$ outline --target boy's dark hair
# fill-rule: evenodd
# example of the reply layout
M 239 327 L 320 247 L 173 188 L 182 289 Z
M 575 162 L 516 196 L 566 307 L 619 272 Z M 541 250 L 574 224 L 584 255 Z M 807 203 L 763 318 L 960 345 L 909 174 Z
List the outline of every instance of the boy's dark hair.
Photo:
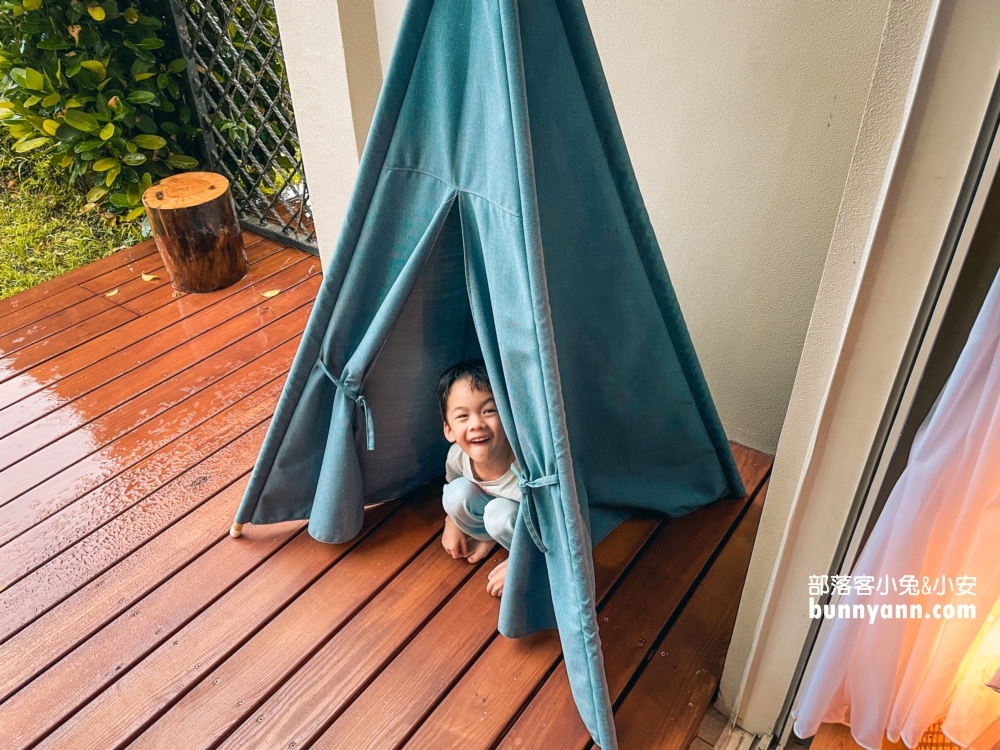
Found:
M 460 362 L 450 367 L 441 375 L 437 387 L 437 394 L 442 420 L 446 422 L 447 401 L 453 384 L 465 378 L 471 379 L 471 388 L 476 391 L 493 393 L 484 361 L 480 359 L 473 359 Z

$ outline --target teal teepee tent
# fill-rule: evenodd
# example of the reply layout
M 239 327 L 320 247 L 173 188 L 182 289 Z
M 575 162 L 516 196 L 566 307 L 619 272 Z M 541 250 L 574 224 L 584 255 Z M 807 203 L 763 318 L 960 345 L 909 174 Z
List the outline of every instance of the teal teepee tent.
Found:
M 525 477 L 498 626 L 511 638 L 557 625 L 573 693 L 586 727 L 604 750 L 617 747 L 596 620 L 592 546 L 635 508 L 678 515 L 744 489 L 687 332 L 633 173 L 581 0 L 410 0 L 380 98 L 342 232 L 235 522 L 242 524 L 309 518 L 309 532 L 320 541 L 343 542 L 360 532 L 364 504 L 395 499 L 441 475 L 447 450 L 433 393 L 437 377 L 448 365 L 475 355 L 485 358 L 502 421 Z

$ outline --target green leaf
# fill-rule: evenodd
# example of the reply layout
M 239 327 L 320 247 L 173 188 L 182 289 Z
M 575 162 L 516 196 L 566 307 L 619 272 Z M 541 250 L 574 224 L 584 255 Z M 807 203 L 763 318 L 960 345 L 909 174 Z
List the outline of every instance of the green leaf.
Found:
M 171 167 L 176 169 L 187 170 L 193 169 L 197 167 L 199 163 L 197 159 L 189 156 L 178 154 L 172 154 L 164 161 Z
M 75 45 L 68 40 L 56 38 L 50 38 L 39 41 L 35 46 L 39 49 L 54 51 L 58 51 L 72 49 Z
M 104 141 L 97 139 L 90 139 L 81 142 L 75 145 L 74 150 L 75 153 L 81 153 L 101 148 L 105 145 Z
M 149 16 L 140 16 L 138 23 L 140 27 L 152 30 L 158 30 L 164 25 L 157 18 Z
M 140 181 L 140 187 L 142 192 L 145 192 L 152 184 L 152 174 L 147 172 L 142 177 Z
M 118 177 L 122 168 L 117 164 L 108 170 L 106 176 L 105 181 L 105 185 L 110 188 Z
M 77 109 L 66 109 L 63 116 L 66 123 L 79 130 L 92 133 L 98 133 L 101 128 L 97 121 L 92 115 Z
M 53 93 L 46 97 L 41 101 L 42 106 L 47 108 L 56 105 L 61 99 L 61 95 L 58 93 Z
M 95 73 L 101 81 L 106 77 L 106 68 L 99 60 L 86 60 L 81 62 L 81 66 Z
M 95 186 L 88 191 L 86 198 L 87 202 L 95 203 L 100 200 L 109 192 L 107 188 L 102 186 Z
M 138 206 L 128 212 L 125 216 L 125 221 L 131 221 L 137 218 L 143 214 L 145 210 L 143 206 Z
M 165 139 L 157 135 L 141 134 L 135 136 L 132 140 L 141 148 L 149 150 L 156 150 L 164 147 L 167 143 Z
M 158 75 L 156 80 L 157 86 L 161 91 L 167 87 L 170 81 L 169 77 L 166 73 L 162 73 Z
M 95 162 L 93 166 L 94 171 L 100 172 L 107 171 L 115 167 L 119 167 L 119 161 L 114 158 L 103 158 Z
M 120 208 L 129 208 L 133 206 L 134 202 L 129 200 L 129 197 L 123 193 L 114 193 L 109 196 L 108 201 L 113 205 Z
M 101 139 L 105 141 L 109 140 L 115 133 L 115 126 L 111 123 L 109 123 L 101 129 L 100 134 Z
M 31 67 L 25 69 L 25 83 L 27 88 L 37 91 L 41 91 L 44 90 L 44 79 L 41 73 Z
M 15 116 L 16 112 L 12 110 L 8 109 L 0 109 L 0 120 L 7 119 Z
M 162 48 L 165 44 L 165 42 L 157 37 L 149 37 L 139 42 L 137 46 L 146 50 L 152 50 Z
M 129 25 L 135 24 L 139 19 L 139 15 L 137 11 L 134 7 L 128 7 L 123 13 L 124 18 Z
M 50 142 L 52 138 L 46 137 L 36 137 L 20 143 L 15 148 L 15 152 L 22 153 L 32 150 Z
M 63 141 L 72 141 L 84 135 L 81 131 L 76 129 L 65 123 L 61 123 L 56 133 L 56 137 Z
M 156 134 L 157 128 L 156 123 L 149 116 L 143 115 L 138 118 L 137 127 L 145 133 L 152 134 Z
M 149 72 L 144 72 L 134 76 L 134 79 L 137 83 L 154 77 L 156 74 Z
M 132 92 L 127 98 L 128 101 L 135 104 L 148 104 L 153 102 L 156 100 L 156 96 L 151 92 L 141 90 Z
M 43 128 L 45 132 L 52 136 L 58 135 L 57 134 L 60 123 L 54 120 L 50 119 L 46 119 L 43 123 Z
M 36 106 L 40 102 L 42 98 L 38 96 L 31 96 L 26 99 L 23 103 L 26 108 L 32 108 Z
M 176 135 L 180 134 L 181 130 L 177 124 L 173 122 L 168 121 L 164 122 L 160 126 L 162 130 L 170 135 Z
M 6 101 L 0 101 L 0 109 L 14 109 L 16 106 L 14 102 Z
M 128 185 L 127 195 L 130 205 L 134 206 L 140 203 L 141 195 L 141 189 L 139 183 Z
M 187 61 L 182 58 L 178 58 L 169 63 L 167 67 L 167 71 L 172 74 L 179 74 L 187 69 Z
M 105 0 L 99 4 L 105 11 L 107 20 L 113 20 L 121 16 L 121 13 L 119 12 L 116 0 Z
M 12 137 L 17 138 L 22 138 L 28 136 L 34 132 L 33 128 L 28 124 L 21 123 L 9 126 L 9 132 Z
M 121 161 L 127 165 L 132 166 L 137 166 L 147 161 L 146 155 L 140 152 L 133 153 L 128 153 L 122 156 Z
M 25 11 L 34 11 L 40 8 L 42 3 L 41 0 L 22 0 L 21 4 Z
M 87 11 L 91 18 L 98 22 L 103 21 L 106 17 L 106 12 L 100 5 L 92 5 L 87 7 Z

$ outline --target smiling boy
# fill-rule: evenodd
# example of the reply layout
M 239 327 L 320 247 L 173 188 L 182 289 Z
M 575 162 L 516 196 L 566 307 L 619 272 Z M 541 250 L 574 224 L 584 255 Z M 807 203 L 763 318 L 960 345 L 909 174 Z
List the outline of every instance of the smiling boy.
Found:
M 463 558 L 472 564 L 487 557 L 496 541 L 509 551 L 521 496 L 517 476 L 511 468 L 515 458 L 501 423 L 483 360 L 468 360 L 452 366 L 440 378 L 437 391 L 445 438 L 452 443 L 446 461 L 446 484 L 443 491 L 443 505 L 447 515 L 442 541 L 445 550 L 455 558 Z M 507 565 L 506 559 L 488 575 L 487 591 L 494 596 L 502 595 Z

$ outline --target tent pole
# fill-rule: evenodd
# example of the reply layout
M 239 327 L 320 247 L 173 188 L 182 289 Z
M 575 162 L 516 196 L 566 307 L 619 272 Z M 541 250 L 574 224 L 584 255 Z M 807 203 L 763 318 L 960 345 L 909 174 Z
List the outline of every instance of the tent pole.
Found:
M 234 522 L 232 525 L 229 533 L 231 537 L 235 538 L 239 538 L 242 532 L 243 524 Z

